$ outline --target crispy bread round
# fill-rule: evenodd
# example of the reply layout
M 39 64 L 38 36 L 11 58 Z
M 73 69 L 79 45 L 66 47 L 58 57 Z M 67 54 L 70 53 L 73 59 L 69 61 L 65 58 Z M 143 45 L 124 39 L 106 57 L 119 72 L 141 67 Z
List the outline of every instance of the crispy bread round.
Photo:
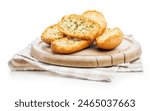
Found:
M 104 16 L 101 12 L 94 10 L 90 10 L 83 12 L 83 14 L 82 15 L 86 17 L 91 19 L 100 24 L 101 30 L 99 30 L 99 35 L 100 35 L 106 30 L 107 24 L 106 20 Z
M 112 29 L 106 29 L 106 30 L 102 35 L 95 39 L 97 40 L 95 41 L 97 46 L 102 49 L 108 50 L 113 49 L 120 45 L 123 39 L 124 35 L 120 29 L 119 28 L 116 28 Z
M 90 45 L 94 42 L 90 40 L 86 40 L 75 38 L 66 37 L 58 40 L 53 41 L 51 44 L 51 49 L 54 53 L 63 54 L 70 54 L 81 50 L 90 46 Z
M 55 40 L 63 38 L 64 34 L 63 36 L 63 33 L 60 32 L 56 23 L 55 25 L 47 27 L 43 32 L 41 36 L 41 40 L 46 43 L 48 44 L 52 44 L 50 43 L 53 42 Z
M 101 28 L 99 24 L 96 22 L 88 18 L 81 15 L 73 14 L 69 15 L 64 16 L 58 24 L 59 28 L 60 31 L 65 34 L 71 37 L 74 37 L 84 39 L 88 39 L 92 40 L 96 38 L 98 35 L 100 28 Z

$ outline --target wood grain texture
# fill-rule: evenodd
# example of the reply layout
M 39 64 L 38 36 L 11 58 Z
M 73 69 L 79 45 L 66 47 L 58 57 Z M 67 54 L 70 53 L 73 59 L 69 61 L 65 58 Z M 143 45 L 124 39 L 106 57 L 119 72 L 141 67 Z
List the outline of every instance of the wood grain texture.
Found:
M 108 51 L 99 49 L 94 45 L 91 46 L 91 47 L 80 51 L 69 55 L 64 55 L 56 54 L 51 51 L 50 46 L 44 43 L 39 39 L 32 45 L 31 50 L 31 55 L 35 58 L 42 62 L 50 64 L 65 66 L 76 67 L 102 67 L 111 66 L 115 65 L 132 61 L 139 58 L 141 56 L 141 52 L 142 53 L 140 44 L 132 38 L 128 37 L 125 37 L 122 43 L 116 48 Z

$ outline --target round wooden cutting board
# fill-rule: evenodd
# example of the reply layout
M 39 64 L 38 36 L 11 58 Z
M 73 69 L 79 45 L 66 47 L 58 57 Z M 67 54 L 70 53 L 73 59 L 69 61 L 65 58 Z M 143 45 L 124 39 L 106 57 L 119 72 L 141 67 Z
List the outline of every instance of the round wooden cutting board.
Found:
M 65 66 L 78 67 L 100 67 L 111 66 L 115 65 L 132 61 L 140 57 L 141 55 L 141 48 L 139 43 L 132 38 L 130 37 L 125 37 L 122 43 L 116 48 L 112 50 L 107 51 L 99 49 L 94 45 L 86 49 L 82 50 L 78 52 L 67 55 L 62 55 L 53 53 L 50 48 L 50 46 L 46 44 L 39 39 L 32 45 L 31 50 L 31 55 L 35 58 L 42 62 L 50 64 Z

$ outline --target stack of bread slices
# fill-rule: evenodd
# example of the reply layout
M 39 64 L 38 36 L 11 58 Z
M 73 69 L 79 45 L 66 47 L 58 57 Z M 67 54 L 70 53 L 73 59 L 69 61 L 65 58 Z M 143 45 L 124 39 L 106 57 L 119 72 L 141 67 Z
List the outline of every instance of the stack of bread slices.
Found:
M 44 30 L 44 31 L 41 36 L 42 41 L 49 45 L 50 45 L 51 50 L 55 53 L 62 54 L 70 54 L 84 49 L 89 47 L 95 42 L 98 48 L 105 49 L 103 50 L 108 50 L 116 48 L 117 46 L 121 44 L 122 41 L 124 36 L 121 30 L 117 27 L 112 29 L 108 28 L 107 29 L 107 24 L 106 20 L 104 16 L 101 12 L 94 10 L 89 10 L 80 15 L 76 14 L 72 14 L 64 16 L 57 24 L 50 26 Z

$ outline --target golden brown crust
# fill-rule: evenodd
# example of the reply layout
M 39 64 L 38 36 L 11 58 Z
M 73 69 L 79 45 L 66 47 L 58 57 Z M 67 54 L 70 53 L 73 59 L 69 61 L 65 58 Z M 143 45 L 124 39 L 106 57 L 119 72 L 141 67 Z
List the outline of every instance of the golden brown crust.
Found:
M 71 37 L 75 37 L 83 39 L 88 39 L 92 40 L 96 38 L 98 35 L 100 27 L 100 25 L 96 22 L 88 18 L 81 15 L 73 14 L 65 16 L 64 16 L 58 24 L 59 28 L 60 31 L 65 34 Z
M 83 13 L 82 15 L 91 19 L 100 24 L 101 30 L 99 31 L 99 35 L 100 35 L 106 30 L 107 24 L 106 20 L 104 16 L 101 12 L 94 10 L 88 10 L 84 12 Z
M 96 44 L 99 48 L 108 50 L 113 49 L 120 45 L 123 39 L 124 35 L 120 29 L 119 28 L 115 28 L 113 29 L 106 29 L 106 30 L 102 35 L 97 38 L 96 39 Z
M 64 34 L 63 36 L 63 33 L 60 32 L 56 23 L 55 25 L 47 27 L 43 32 L 41 36 L 41 40 L 46 43 L 48 44 L 52 44 L 50 43 L 53 42 L 55 40 L 63 38 Z
M 64 37 L 66 38 L 64 38 L 57 40 L 53 41 L 51 44 L 51 49 L 54 53 L 63 54 L 70 54 L 81 50 L 90 46 L 93 42 L 94 41 L 88 40 L 84 40 L 76 38 Z

